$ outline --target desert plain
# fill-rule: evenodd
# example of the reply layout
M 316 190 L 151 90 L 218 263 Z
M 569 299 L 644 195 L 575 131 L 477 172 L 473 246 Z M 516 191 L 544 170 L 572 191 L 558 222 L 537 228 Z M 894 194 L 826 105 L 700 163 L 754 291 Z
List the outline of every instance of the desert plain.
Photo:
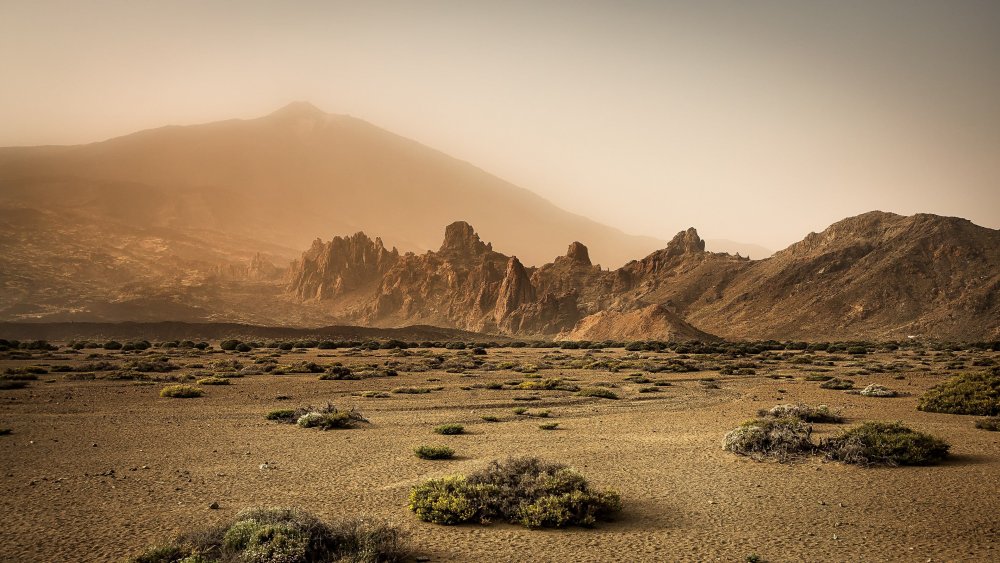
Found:
M 424 561 L 747 561 L 997 561 L 1000 557 L 1000 434 L 975 428 L 975 417 L 917 411 L 919 395 L 951 375 L 995 365 L 1000 353 L 968 347 L 912 346 L 894 350 L 872 344 L 863 355 L 817 350 L 756 349 L 745 353 L 633 350 L 488 347 L 483 349 L 256 348 L 248 352 L 222 351 L 215 341 L 208 350 L 178 347 L 130 351 L 66 348 L 3 354 L 0 371 L 42 368 L 23 388 L 0 390 L 0 426 L 11 431 L 0 437 L 0 561 L 122 561 L 183 531 L 228 520 L 242 509 L 255 506 L 298 506 L 324 518 L 367 515 L 401 528 L 413 559 Z M 510 456 L 533 456 L 575 467 L 595 486 L 619 492 L 624 506 L 617 518 L 591 528 L 531 529 L 501 522 L 444 526 L 421 521 L 406 507 L 410 488 L 429 478 L 468 473 Z M 896 421 L 946 440 L 952 447 L 946 462 L 926 467 L 860 467 L 809 456 L 786 463 L 758 461 L 722 450 L 723 436 L 759 410 L 790 403 L 823 404 L 847 418 L 845 424 L 814 424 L 813 436 L 820 440 L 866 420 Z M 359 412 L 369 421 L 351 428 L 322 431 L 265 419 L 270 411 L 329 404 Z M 160 397 L 161 388 L 179 381 L 192 384 L 209 375 L 223 375 L 229 385 L 202 385 L 204 396 L 185 399 Z M 878 383 L 901 394 L 884 399 L 819 387 L 821 378 L 851 378 L 857 390 Z M 453 460 L 422 460 L 413 454 L 420 445 L 446 445 L 456 450 Z M 363 377 L 355 380 L 320 380 L 319 375 L 338 363 Z M 465 433 L 446 437 L 432 429 L 448 422 L 464 425 Z M 580 396 L 575 389 L 607 388 L 617 399 Z M 167 371 L 142 372 L 144 362 L 168 365 Z

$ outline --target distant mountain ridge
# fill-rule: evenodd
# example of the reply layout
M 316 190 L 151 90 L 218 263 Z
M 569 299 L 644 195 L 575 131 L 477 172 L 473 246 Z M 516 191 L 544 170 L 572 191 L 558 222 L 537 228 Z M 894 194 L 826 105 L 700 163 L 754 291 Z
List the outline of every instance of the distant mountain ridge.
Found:
M 766 259 L 754 260 L 708 251 L 694 228 L 679 233 L 664 248 L 613 271 L 591 265 L 586 246 L 574 241 L 565 255 L 537 268 L 524 266 L 517 257 L 504 255 L 483 242 L 467 222 L 449 224 L 440 250 L 419 255 L 390 251 L 361 233 L 323 243 L 318 241 L 291 268 L 289 290 L 303 301 L 324 308 L 337 317 L 372 326 L 427 324 L 510 335 L 556 335 L 576 339 L 627 338 L 709 339 L 714 337 L 799 339 L 904 338 L 911 336 L 963 339 L 1000 338 L 1000 231 L 979 227 L 966 220 L 925 214 L 906 217 L 878 211 L 843 220 Z
M 594 241 L 592 252 L 611 267 L 663 245 L 658 239 L 630 235 L 563 210 L 535 194 L 445 154 L 352 117 L 325 113 L 306 102 L 296 102 L 262 118 L 157 128 L 87 145 L 0 148 L 0 205 L 64 212 L 88 221 L 108 221 L 135 228 L 160 228 L 183 235 L 197 234 L 211 244 L 215 237 L 249 239 L 291 258 L 314 237 L 363 230 L 380 233 L 388 245 L 419 252 L 435 247 L 440 226 L 461 219 L 472 221 L 496 243 L 515 250 L 528 263 L 540 263 L 560 250 L 566 238 Z

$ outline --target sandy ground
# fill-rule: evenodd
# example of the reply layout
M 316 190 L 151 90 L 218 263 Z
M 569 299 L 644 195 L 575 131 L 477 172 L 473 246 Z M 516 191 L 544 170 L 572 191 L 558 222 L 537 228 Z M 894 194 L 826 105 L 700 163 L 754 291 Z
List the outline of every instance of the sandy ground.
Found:
M 582 398 L 564 391 L 461 389 L 476 384 L 524 379 L 518 372 L 470 370 L 463 374 L 434 371 L 355 381 L 318 381 L 315 374 L 257 375 L 232 380 L 233 385 L 205 387 L 205 397 L 184 400 L 159 398 L 164 383 L 107 380 L 71 381 L 61 373 L 42 375 L 26 389 L 0 391 L 0 425 L 13 431 L 0 439 L 0 561 L 118 561 L 184 529 L 224 521 L 244 507 L 263 505 L 300 506 L 322 517 L 368 514 L 396 523 L 407 532 L 414 553 L 438 561 L 744 561 L 750 553 L 771 561 L 1000 561 L 1000 434 L 973 428 L 973 417 L 917 412 L 918 394 L 950 373 L 932 354 L 920 362 L 901 353 L 912 369 L 853 377 L 859 384 L 880 383 L 910 395 L 882 400 L 823 389 L 802 377 L 809 367 L 778 362 L 764 366 L 753 376 L 721 376 L 711 372 L 646 374 L 652 379 L 673 382 L 660 393 L 637 393 L 640 386 L 622 379 L 631 373 L 559 368 L 541 370 L 542 376 L 578 379 L 574 383 L 614 382 L 622 400 Z M 596 486 L 620 491 L 626 508 L 618 520 L 592 529 L 534 530 L 503 524 L 447 527 L 421 522 L 405 507 L 409 488 L 425 478 L 475 471 L 494 459 L 527 454 L 575 466 Z M 721 450 L 723 435 L 760 409 L 787 402 L 824 403 L 842 411 L 849 421 L 898 420 L 951 442 L 953 458 L 940 466 L 868 469 L 811 459 L 791 464 L 759 463 Z M 359 409 L 372 423 L 355 429 L 324 432 L 266 421 L 268 410 L 329 402 Z M 310 351 L 306 354 L 287 354 L 278 361 L 381 362 L 391 358 L 388 352 Z M 486 360 L 537 363 L 552 350 L 490 349 Z M 452 461 L 423 461 L 412 455 L 414 446 L 446 443 L 458 452 Z M 392 389 L 399 386 L 444 387 L 427 394 L 362 399 L 351 392 Z M 79 364 L 82 357 L 0 361 L 0 366 Z M 442 437 L 431 432 L 435 424 L 464 423 L 469 434 Z M 549 420 L 513 415 L 512 407 L 551 410 Z M 217 354 L 173 359 L 176 363 L 206 363 L 229 356 Z M 831 376 L 857 369 L 849 358 L 835 363 Z M 707 389 L 698 378 L 718 376 L 720 389 Z M 816 425 L 820 437 L 839 431 L 838 425 Z M 539 422 L 559 422 L 558 431 L 540 431 Z M 597 358 L 623 357 L 625 350 L 598 352 Z M 482 415 L 499 415 L 501 423 L 484 423 Z M 513 400 L 533 394 L 543 398 L 532 403 Z M 884 353 L 867 360 L 889 362 L 895 357 Z M 561 356 L 578 359 L 585 353 L 574 349 Z M 655 360 L 674 354 L 644 354 Z M 785 373 L 795 379 L 769 379 Z

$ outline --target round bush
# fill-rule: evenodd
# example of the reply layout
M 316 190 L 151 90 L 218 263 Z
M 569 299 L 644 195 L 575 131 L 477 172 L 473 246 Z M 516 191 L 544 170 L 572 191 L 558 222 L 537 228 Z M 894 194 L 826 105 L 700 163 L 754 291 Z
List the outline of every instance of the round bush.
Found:
M 434 432 L 438 434 L 447 435 L 456 435 L 464 433 L 464 426 L 459 424 L 445 424 L 434 428 Z
M 201 397 L 204 393 L 201 389 L 188 385 L 171 385 L 161 389 L 160 394 L 161 397 L 170 398 L 192 398 Z
M 449 459 L 454 456 L 454 450 L 446 446 L 431 446 L 423 445 L 418 447 L 414 451 L 415 455 L 419 458 L 427 460 L 434 460 Z
M 871 465 L 927 465 L 936 463 L 946 458 L 950 446 L 945 442 L 932 436 L 912 430 L 899 423 L 875 422 L 869 422 L 848 430 L 839 436 L 825 441 L 820 445 L 828 458 L 846 463 L 870 466 Z
M 751 457 L 759 461 L 768 458 L 786 461 L 796 456 L 808 453 L 814 450 L 815 446 L 810 439 L 812 429 L 800 420 L 792 418 L 777 418 L 775 419 L 758 419 L 745 422 L 739 427 L 726 434 L 723 448 L 734 453 Z
M 1000 415 L 1000 369 L 994 368 L 987 372 L 957 375 L 931 388 L 919 399 L 917 408 L 923 411 L 956 414 L 987 416 Z

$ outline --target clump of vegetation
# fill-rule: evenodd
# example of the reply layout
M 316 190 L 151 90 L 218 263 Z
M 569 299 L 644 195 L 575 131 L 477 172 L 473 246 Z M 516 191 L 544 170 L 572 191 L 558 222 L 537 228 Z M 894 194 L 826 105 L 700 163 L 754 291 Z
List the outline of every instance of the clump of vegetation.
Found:
M 0 428 L 0 436 L 4 436 L 9 435 L 14 431 L 11 428 L 1 427 Z
M 771 409 L 762 409 L 758 411 L 758 417 L 787 418 L 797 419 L 804 422 L 821 423 L 840 423 L 844 421 L 843 417 L 837 413 L 832 412 L 827 405 L 820 405 L 816 407 L 804 404 L 786 404 L 773 406 Z
M 21 379 L 0 379 L 0 390 L 10 390 L 21 389 L 28 386 L 28 381 Z
M 864 396 L 875 397 L 893 397 L 897 396 L 897 392 L 878 384 L 870 384 L 858 393 Z
M 739 427 L 726 434 L 723 448 L 734 453 L 747 456 L 757 460 L 772 459 L 783 462 L 788 461 L 798 456 L 810 453 L 815 449 L 815 445 L 811 440 L 811 427 L 796 418 L 766 418 L 746 421 Z
M 205 563 L 225 561 L 255 563 L 323 563 L 333 561 L 360 563 L 391 563 L 404 560 L 406 553 L 401 531 L 387 524 L 365 519 L 347 519 L 326 523 L 307 512 L 298 509 L 276 508 L 257 508 L 239 512 L 233 521 L 223 525 L 182 535 L 169 544 L 155 547 L 136 557 L 129 559 L 129 563 Z
M 431 389 L 427 388 L 405 387 L 398 387 L 393 389 L 392 388 L 392 393 L 401 394 L 426 394 L 431 392 Z
M 994 416 L 977 420 L 975 423 L 975 427 L 981 429 L 992 431 L 1000 431 L 1000 416 Z
M 621 510 L 621 500 L 616 492 L 593 490 L 585 479 L 577 472 L 561 464 L 548 463 L 535 458 L 519 458 L 503 461 L 494 461 L 485 469 L 467 476 L 458 475 L 428 481 L 412 489 L 409 498 L 409 507 L 422 520 L 440 524 L 457 524 L 474 521 L 485 523 L 498 519 L 531 527 L 563 527 L 572 525 L 591 526 L 602 520 L 607 520 Z
M 415 455 L 419 458 L 427 460 L 434 460 L 449 459 L 454 456 L 454 450 L 450 447 L 438 445 L 436 446 L 431 446 L 423 445 L 418 447 L 414 451 Z
M 985 416 L 993 416 L 1000 415 L 1000 369 L 992 368 L 987 372 L 963 374 L 952 377 L 928 390 L 919 400 L 917 408 L 922 411 Z
M 832 378 L 820 384 L 820 388 L 838 390 L 844 390 L 853 389 L 854 385 L 853 381 L 848 379 Z
M 577 392 L 577 396 L 611 399 L 619 399 L 619 396 L 614 392 L 609 389 L 597 387 L 593 387 L 589 388 L 584 388 Z
M 295 409 L 280 409 L 271 411 L 265 415 L 265 419 L 288 424 L 295 424 L 304 428 L 319 428 L 324 430 L 354 427 L 358 423 L 368 422 L 361 414 L 353 409 L 346 411 L 339 410 L 333 405 L 328 402 L 325 406 L 318 408 L 308 406 Z
M 485 422 L 492 422 L 490 423 L 500 422 L 501 420 L 499 417 L 491 415 L 485 415 L 480 417 Z
M 204 392 L 200 389 L 190 385 L 178 384 L 165 387 L 160 391 L 160 396 L 166 398 L 194 398 L 203 396 Z
M 805 381 L 815 381 L 824 382 L 833 379 L 833 376 L 818 374 L 811 374 L 804 377 Z
M 213 377 L 208 377 L 197 380 L 197 385 L 230 385 L 231 381 L 227 378 L 219 377 L 211 376 Z
M 445 435 L 454 435 L 463 434 L 465 431 L 464 426 L 460 424 L 446 424 L 435 427 L 433 431 L 438 434 Z
M 558 428 L 559 424 L 559 423 L 555 422 L 552 422 L 548 423 L 544 423 L 539 425 L 539 429 L 544 430 L 554 430 Z
M 512 411 L 515 415 L 523 415 L 528 412 L 528 408 L 526 407 L 516 407 L 512 409 Z
M 822 443 L 820 447 L 825 452 L 828 459 L 866 466 L 877 465 L 895 466 L 900 465 L 927 465 L 936 463 L 946 458 L 950 446 L 945 442 L 930 435 L 915 431 L 898 423 L 876 422 L 866 422 Z

